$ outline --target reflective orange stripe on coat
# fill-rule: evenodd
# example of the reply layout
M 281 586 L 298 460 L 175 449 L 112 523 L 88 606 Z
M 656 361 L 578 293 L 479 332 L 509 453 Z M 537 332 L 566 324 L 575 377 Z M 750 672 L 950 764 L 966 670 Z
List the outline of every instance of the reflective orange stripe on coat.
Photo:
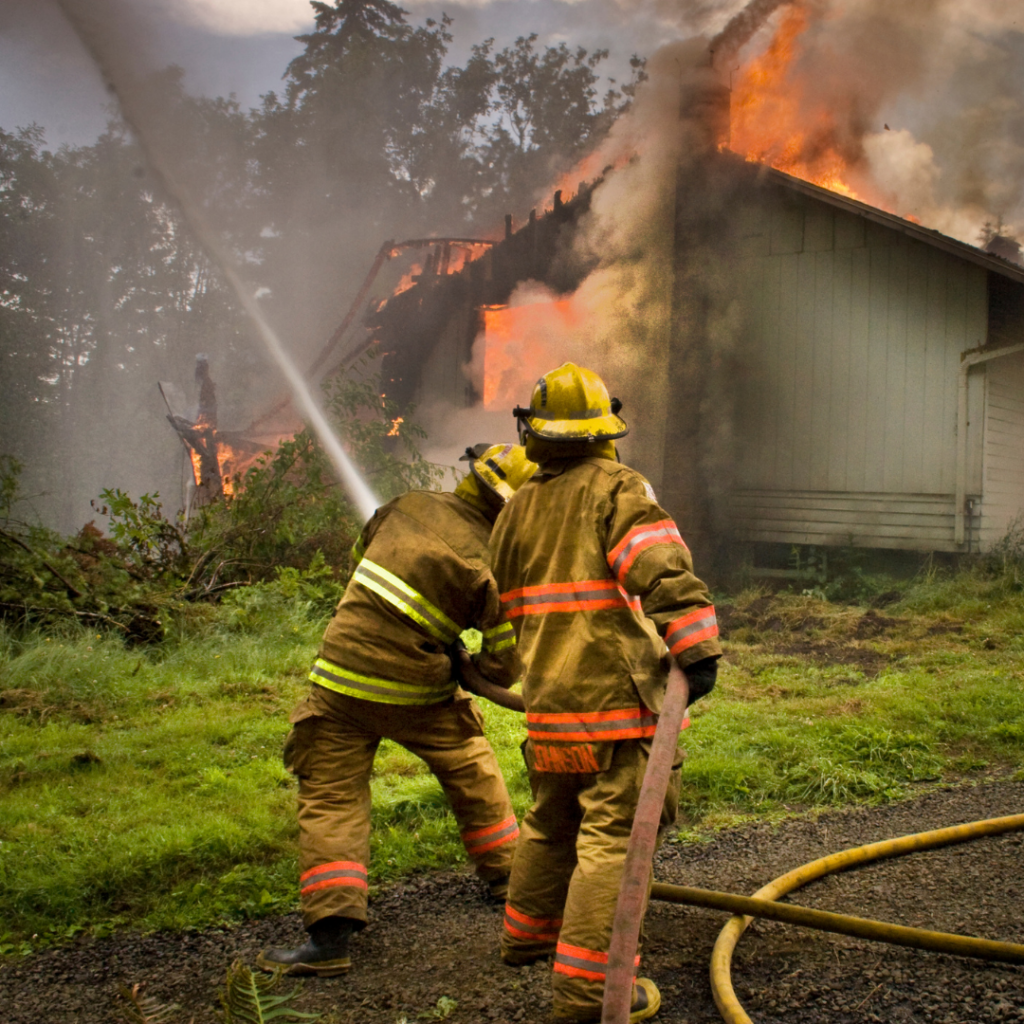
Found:
M 331 862 L 311 869 L 300 876 L 300 892 L 304 895 L 325 888 L 337 886 L 352 886 L 366 890 L 368 887 L 366 866 L 355 862 Z
M 618 608 L 629 608 L 637 612 L 641 611 L 639 598 L 630 597 L 616 581 L 611 579 L 546 584 L 516 589 L 502 594 L 501 599 L 509 618 L 559 612 L 576 612 Z
M 608 953 L 596 951 L 559 942 L 556 947 L 556 952 L 553 970 L 557 973 L 593 981 L 604 982 L 607 970 Z M 641 956 L 637 955 L 634 960 L 634 967 L 638 968 Z
M 610 741 L 650 737 L 654 735 L 658 717 L 644 706 L 640 705 L 631 708 L 594 712 L 569 712 L 539 713 L 527 712 L 528 737 L 532 740 L 595 741 Z
M 563 922 L 563 918 L 533 918 L 513 908 L 510 904 L 506 903 L 504 925 L 506 931 L 517 938 L 530 941 L 547 942 L 552 942 L 556 941 Z
M 674 521 L 669 518 L 652 524 L 645 524 L 632 528 L 607 556 L 608 565 L 620 583 L 625 583 L 626 577 L 636 557 L 644 550 L 652 546 L 662 544 L 677 544 L 687 548 Z
M 701 642 L 718 636 L 719 632 L 714 607 L 709 605 L 695 609 L 670 623 L 666 631 L 664 638 L 671 654 L 675 656 Z
M 496 824 L 479 829 L 463 832 L 461 838 L 468 854 L 474 857 L 479 856 L 497 847 L 516 839 L 519 834 L 519 828 L 514 814 L 506 819 Z

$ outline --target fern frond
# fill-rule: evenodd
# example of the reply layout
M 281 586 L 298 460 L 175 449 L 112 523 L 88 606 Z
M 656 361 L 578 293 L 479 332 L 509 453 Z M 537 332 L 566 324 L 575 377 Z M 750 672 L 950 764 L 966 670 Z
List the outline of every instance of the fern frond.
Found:
M 269 976 L 254 973 L 243 961 L 235 961 L 227 971 L 224 990 L 220 993 L 220 1001 L 224 1012 L 225 1024 L 263 1024 L 276 1020 L 296 1021 L 317 1020 L 321 1015 L 298 1011 L 287 1005 L 300 991 L 299 986 L 283 996 L 270 994 L 278 987 L 282 976 L 281 971 Z
M 120 985 L 119 992 L 122 1000 L 121 1009 L 123 1017 L 131 1024 L 170 1024 L 173 1016 L 180 1008 L 177 1004 L 168 1005 L 159 1003 L 155 998 L 144 993 L 145 983 L 135 983 L 130 989 L 124 984 Z

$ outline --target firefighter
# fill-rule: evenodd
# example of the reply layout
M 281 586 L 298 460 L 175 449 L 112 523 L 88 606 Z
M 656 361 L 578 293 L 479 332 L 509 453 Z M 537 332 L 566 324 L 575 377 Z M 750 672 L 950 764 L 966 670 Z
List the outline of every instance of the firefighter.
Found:
M 528 457 L 540 468 L 503 509 L 491 537 L 492 566 L 506 613 L 516 627 L 529 735 L 524 748 L 535 800 L 523 823 L 511 879 L 502 936 L 502 958 L 510 964 L 525 964 L 553 954 L 553 1012 L 559 1020 L 599 1021 L 612 924 L 631 826 L 666 685 L 668 656 L 688 674 L 691 702 L 713 688 L 720 649 L 714 608 L 705 585 L 693 574 L 691 556 L 673 520 L 658 504 L 648 481 L 618 461 L 614 441 L 628 433 L 618 403 L 595 373 L 568 362 L 537 381 L 529 408 L 515 408 Z M 630 1021 L 654 1017 L 661 1002 L 655 982 L 641 977 L 635 983 Z M 664 822 L 675 818 L 676 787 Z
M 380 739 L 389 738 L 422 758 L 440 782 L 453 809 L 468 856 L 494 896 L 504 899 L 519 827 L 494 753 L 484 735 L 480 710 L 458 683 L 457 640 L 468 627 L 482 631 L 482 647 L 474 668 L 497 692 L 506 694 L 519 673 L 514 629 L 503 610 L 489 565 L 488 540 L 494 520 L 505 501 L 535 469 L 520 446 L 508 444 L 472 451 L 471 471 L 452 493 L 413 490 L 378 509 L 353 547 L 354 573 L 328 626 L 310 676 L 312 689 L 289 716 L 293 727 L 285 743 L 285 764 L 298 778 L 300 902 L 308 940 L 296 949 L 264 951 L 256 961 L 265 971 L 332 976 L 349 970 L 348 939 L 367 922 L 367 870 L 370 848 L 370 772 Z

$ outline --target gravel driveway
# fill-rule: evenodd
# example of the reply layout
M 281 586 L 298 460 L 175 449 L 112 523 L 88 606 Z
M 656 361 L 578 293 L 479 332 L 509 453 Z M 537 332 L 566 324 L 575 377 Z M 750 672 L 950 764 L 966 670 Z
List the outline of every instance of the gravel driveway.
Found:
M 497 950 L 502 909 L 487 902 L 481 886 L 468 874 L 427 876 L 390 889 L 372 902 L 373 923 L 353 942 L 353 971 L 343 978 L 305 981 L 298 1008 L 324 1012 L 323 1024 L 395 1024 L 441 1019 L 437 1001 L 444 996 L 459 1003 L 447 1019 L 457 1024 L 547 1021 L 549 963 L 514 969 L 501 965 Z M 980 1024 L 1024 1021 L 1024 967 L 996 965 L 756 922 L 739 943 L 732 968 L 737 995 L 756 1024 L 859 1024 L 878 1021 L 929 1024 Z M 301 935 L 296 915 L 197 934 L 122 935 L 75 945 L 0 964 L 0 1022 L 102 1024 L 118 1021 L 117 984 L 146 981 L 148 994 L 183 1007 L 176 1021 L 216 1022 L 216 991 L 227 965 L 237 956 L 252 962 L 259 949 L 268 944 L 289 944 Z M 847 847 L 974 820 L 1024 812 L 1024 781 L 988 779 L 932 791 L 890 806 L 728 829 L 698 846 L 666 846 L 658 855 L 656 875 L 660 880 L 748 894 L 797 865 Z M 913 855 L 827 878 L 793 894 L 793 903 L 899 923 L 1024 943 L 1024 832 Z M 726 917 L 714 912 L 654 903 L 649 914 L 642 972 L 657 979 L 663 994 L 662 1024 L 697 1024 L 719 1020 L 706 978 L 712 945 Z

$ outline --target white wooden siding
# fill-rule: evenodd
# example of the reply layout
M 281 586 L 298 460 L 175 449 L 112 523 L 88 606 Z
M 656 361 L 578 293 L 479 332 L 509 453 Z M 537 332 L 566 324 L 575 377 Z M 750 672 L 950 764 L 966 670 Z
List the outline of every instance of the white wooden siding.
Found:
M 868 492 L 858 494 L 829 492 L 744 490 L 732 492 L 725 507 L 734 536 L 740 541 L 839 546 L 852 546 L 925 551 L 955 551 L 954 536 L 954 496 Z M 968 526 L 976 536 L 981 518 L 974 516 Z
M 1024 512 L 1024 354 L 992 360 L 985 367 L 988 380 L 986 399 L 984 456 L 984 484 L 981 511 L 981 543 L 983 548 L 988 548 L 1003 536 L 1013 519 Z
M 956 472 L 957 375 L 961 352 L 984 344 L 987 336 L 986 270 L 883 226 L 862 221 L 813 199 L 760 195 L 758 204 L 769 203 L 767 216 L 752 208 L 742 218 L 735 279 L 748 315 L 743 346 L 746 367 L 737 417 L 739 449 L 735 487 L 739 494 L 835 494 L 852 500 L 863 495 L 892 495 L 893 503 L 873 512 L 856 530 L 855 501 L 843 529 L 851 528 L 857 543 L 879 547 L 952 548 L 952 506 Z M 773 506 L 772 527 L 743 526 L 748 535 L 794 543 L 793 536 L 838 536 L 829 517 L 813 523 L 815 503 L 798 507 L 785 503 Z M 972 378 L 969 491 L 981 490 L 983 400 Z M 887 519 L 908 496 L 935 496 L 929 515 L 944 524 Z M 926 532 L 914 540 L 917 525 Z

